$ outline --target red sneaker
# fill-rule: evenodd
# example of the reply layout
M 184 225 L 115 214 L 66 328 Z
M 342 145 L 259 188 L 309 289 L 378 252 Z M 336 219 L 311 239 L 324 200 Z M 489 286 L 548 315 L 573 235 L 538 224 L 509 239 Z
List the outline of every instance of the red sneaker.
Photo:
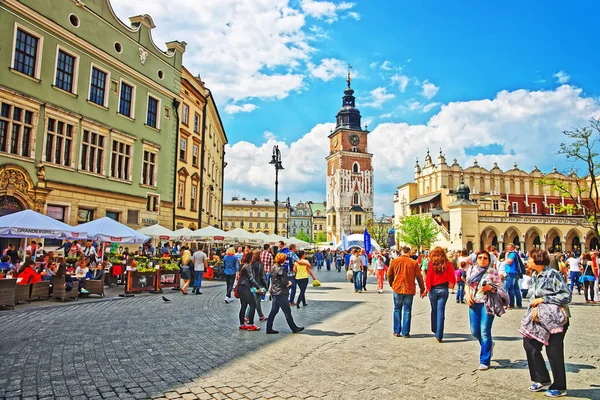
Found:
M 259 320 L 262 322 L 268 319 L 267 318 L 266 316 L 265 316 L 261 316 Z
M 261 328 L 255 325 L 250 325 L 248 326 L 247 326 L 246 330 L 251 331 L 259 331 L 260 329 Z
M 249 326 L 245 325 L 240 325 L 239 328 L 241 330 L 248 330 Z

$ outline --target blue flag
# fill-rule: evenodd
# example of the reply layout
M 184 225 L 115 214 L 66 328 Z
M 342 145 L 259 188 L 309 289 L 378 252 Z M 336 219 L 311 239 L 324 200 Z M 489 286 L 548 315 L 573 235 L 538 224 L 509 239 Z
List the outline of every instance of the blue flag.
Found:
M 370 254 L 371 248 L 371 237 L 366 228 L 365 227 L 364 234 L 364 248 L 366 252 L 366 254 Z

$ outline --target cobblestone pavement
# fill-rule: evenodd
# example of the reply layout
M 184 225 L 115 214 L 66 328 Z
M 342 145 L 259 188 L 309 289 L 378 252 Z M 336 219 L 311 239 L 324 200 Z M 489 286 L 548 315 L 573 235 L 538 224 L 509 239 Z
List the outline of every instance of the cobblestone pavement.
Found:
M 429 330 L 429 301 L 415 298 L 411 339 L 392 337 L 392 299 L 390 289 L 380 296 L 371 283 L 366 293 L 354 294 L 350 284 L 343 281 L 343 273 L 321 271 L 316 275 L 324 286 L 307 291 L 308 307 L 293 310 L 295 322 L 308 328 L 301 334 L 290 334 L 281 312 L 274 327 L 282 332 L 278 335 L 267 335 L 263 332 L 238 331 L 237 321 L 238 303 L 224 304 L 224 284 L 212 282 L 199 297 L 166 291 L 172 302 L 164 303 L 160 295 L 145 295 L 124 299 L 0 313 L 0 398 L 129 399 L 164 398 L 200 399 L 313 399 L 452 399 L 487 397 L 503 399 L 541 399 L 543 395 L 526 392 L 529 381 L 524 351 L 517 330 L 523 311 L 513 310 L 494 322 L 495 355 L 490 371 L 478 372 L 478 343 L 469 335 L 467 308 L 450 300 L 447 309 L 445 341 L 437 344 Z M 600 306 L 582 305 L 582 296 L 574 295 L 573 316 L 566 341 L 567 366 L 570 398 L 600 399 L 600 356 L 598 352 Z M 266 313 L 271 303 L 262 303 Z

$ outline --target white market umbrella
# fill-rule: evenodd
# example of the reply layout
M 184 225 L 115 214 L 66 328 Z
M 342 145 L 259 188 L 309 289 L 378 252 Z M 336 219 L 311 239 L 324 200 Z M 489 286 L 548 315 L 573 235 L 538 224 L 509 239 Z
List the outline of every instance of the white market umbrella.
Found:
M 231 238 L 243 243 L 255 243 L 260 241 L 255 237 L 255 235 L 241 228 L 237 228 L 227 232 L 228 236 Z
M 311 244 L 307 242 L 301 240 L 294 237 L 292 237 L 288 239 L 289 243 L 295 244 L 297 247 L 298 248 L 302 249 L 306 249 L 311 247 Z
M 210 242 L 217 241 L 221 242 L 230 237 L 229 233 L 215 227 L 211 226 L 207 226 L 205 227 L 194 231 L 189 235 L 192 240 L 208 241 Z
M 48 216 L 42 214 L 32 210 L 25 210 L 0 217 L 0 237 L 31 238 L 65 239 L 70 238 L 76 239 L 81 237 L 85 239 L 86 235 L 85 230 L 81 231 L 77 230 L 73 227 Z
M 174 240 L 180 240 L 189 241 L 191 236 L 191 235 L 195 232 L 188 228 L 181 228 L 181 229 L 174 231 Z
M 254 234 L 254 237 L 259 241 L 264 244 L 264 243 L 275 244 L 275 242 L 270 240 L 269 235 L 268 235 L 263 232 L 258 232 Z
M 137 232 L 147 236 L 154 239 L 165 240 L 171 240 L 175 236 L 174 232 L 158 224 L 156 224 L 151 226 L 145 227 L 137 230 Z
M 73 227 L 73 229 L 79 232 L 87 232 L 87 239 L 105 242 L 141 244 L 149 240 L 149 237 L 138 232 L 127 226 L 107 217 L 104 217 L 99 219 Z

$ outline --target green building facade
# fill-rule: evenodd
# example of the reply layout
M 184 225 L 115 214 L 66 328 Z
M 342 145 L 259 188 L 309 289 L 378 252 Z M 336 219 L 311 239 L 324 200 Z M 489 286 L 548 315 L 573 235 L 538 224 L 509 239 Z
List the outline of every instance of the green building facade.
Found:
M 167 43 L 165 53 L 152 42 L 151 30 L 155 27 L 150 15 L 130 17 L 130 27 L 117 18 L 108 0 L 20 0 L 0 0 L 0 215 L 23 209 L 33 209 L 73 225 L 106 216 L 135 227 L 157 223 L 173 228 L 175 150 L 178 125 L 177 108 L 180 102 L 180 84 L 183 54 L 187 43 L 174 41 Z

